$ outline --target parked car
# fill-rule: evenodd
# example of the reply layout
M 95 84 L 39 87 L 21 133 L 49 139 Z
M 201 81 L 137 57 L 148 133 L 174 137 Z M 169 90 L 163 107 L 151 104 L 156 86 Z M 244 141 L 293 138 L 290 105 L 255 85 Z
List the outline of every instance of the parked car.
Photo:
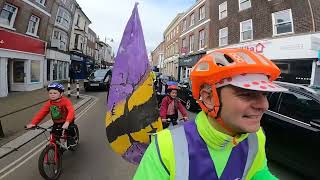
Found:
M 262 119 L 262 126 L 267 137 L 266 149 L 268 158 L 288 166 L 308 177 L 307 179 L 320 179 L 319 169 L 320 171 L 320 152 L 319 154 L 320 146 L 320 91 L 316 91 L 315 89 L 301 85 L 281 82 L 275 82 L 278 84 L 290 90 L 286 92 L 278 92 L 272 93 L 268 96 L 269 104 L 269 110 L 264 115 Z
M 107 69 L 99 69 L 92 72 L 88 78 L 84 80 L 84 85 L 85 91 L 96 89 L 100 89 L 107 90 L 109 89 L 111 80 L 112 72 L 111 68 Z
M 184 103 L 187 110 L 192 111 L 199 110 L 200 108 L 200 107 L 196 101 L 193 97 L 192 94 L 191 85 L 191 81 L 188 79 L 184 79 L 180 81 L 178 85 L 180 89 L 178 91 L 178 98 Z

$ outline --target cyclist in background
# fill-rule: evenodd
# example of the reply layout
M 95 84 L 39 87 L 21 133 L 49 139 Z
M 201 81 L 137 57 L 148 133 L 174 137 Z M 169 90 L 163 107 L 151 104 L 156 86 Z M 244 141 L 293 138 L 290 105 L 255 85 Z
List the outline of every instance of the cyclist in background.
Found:
M 34 127 L 38 124 L 45 118 L 48 113 L 50 113 L 54 124 L 53 125 L 52 133 L 61 135 L 61 132 L 56 132 L 56 128 L 57 129 L 61 128 L 67 130 L 67 133 L 70 137 L 68 140 L 69 145 L 71 146 L 75 143 L 73 138 L 72 137 L 75 136 L 75 132 L 74 127 L 76 126 L 74 123 L 75 115 L 75 111 L 73 107 L 72 103 L 68 98 L 63 96 L 64 88 L 62 84 L 53 82 L 55 83 L 48 84 L 47 90 L 49 95 L 49 99 L 43 106 L 40 110 L 34 117 L 31 122 L 27 125 L 26 126 L 27 129 Z
M 168 127 L 170 124 L 171 123 L 166 120 L 169 118 L 173 125 L 177 125 L 178 115 L 178 110 L 182 114 L 184 121 L 187 121 L 188 117 L 187 111 L 186 110 L 180 101 L 177 97 L 178 89 L 176 85 L 169 85 L 167 89 L 167 94 L 162 100 L 160 110 L 160 116 L 162 120 L 163 127 L 164 129 Z

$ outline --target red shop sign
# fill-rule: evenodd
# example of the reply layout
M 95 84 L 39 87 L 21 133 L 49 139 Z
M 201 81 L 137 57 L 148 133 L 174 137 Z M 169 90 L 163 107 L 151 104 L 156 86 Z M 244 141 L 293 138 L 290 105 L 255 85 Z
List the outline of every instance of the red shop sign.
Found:
M 2 29 L 0 29 L 0 49 L 5 49 L 19 51 L 30 53 L 38 54 L 43 55 L 45 54 L 45 42 L 40 40 L 23 35 L 18 34 L 13 32 L 6 31 Z

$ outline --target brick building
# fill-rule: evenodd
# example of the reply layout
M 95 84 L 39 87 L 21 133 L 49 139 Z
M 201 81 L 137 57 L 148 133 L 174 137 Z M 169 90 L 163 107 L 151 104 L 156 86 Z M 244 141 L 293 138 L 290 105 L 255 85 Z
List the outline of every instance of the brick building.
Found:
M 237 47 L 246 48 L 256 52 L 261 53 L 275 62 L 280 68 L 282 72 L 281 79 L 285 81 L 297 83 L 303 83 L 320 84 L 320 77 L 318 63 L 318 53 L 320 49 L 320 1 L 316 0 L 236 0 L 217 0 L 210 3 L 210 20 L 210 38 L 209 46 L 215 49 L 223 47 Z
M 164 54 L 163 67 L 161 70 L 162 73 L 168 75 L 172 76 L 176 78 L 177 78 L 178 74 L 178 68 L 179 48 L 179 37 L 181 33 L 180 25 L 180 21 L 181 17 L 185 14 L 179 13 L 172 21 L 169 25 L 164 32 L 164 39 L 165 37 L 164 44 Z
M 160 72 L 163 67 L 164 55 L 164 41 L 162 41 L 156 48 L 156 49 L 151 52 L 151 63 L 152 69 L 157 71 Z
M 71 63 L 69 51 L 70 38 L 71 34 L 73 18 L 75 11 L 76 4 L 75 0 L 70 0 L 66 1 L 62 0 L 54 0 L 52 8 L 51 12 L 52 16 L 49 20 L 47 33 L 46 40 L 48 42 L 46 55 L 45 66 L 46 71 L 44 75 L 44 83 L 47 84 L 50 82 L 55 81 L 64 80 L 68 79 L 69 75 L 69 68 Z
M 0 75 L 1 76 L 0 83 L 0 97 L 7 96 L 9 91 L 29 91 L 43 87 L 46 40 L 49 20 L 52 16 L 51 11 L 54 1 L 36 0 L 23 0 L 19 1 L 13 0 L 0 1 Z
M 206 51 L 209 47 L 209 39 L 210 19 L 209 15 L 211 11 L 209 7 L 211 1 L 207 0 L 200 0 L 195 2 L 193 6 L 189 8 L 181 18 L 180 23 L 181 34 L 179 38 L 180 53 L 179 62 L 178 75 L 178 79 L 188 78 L 189 77 L 192 66 L 198 61 L 200 57 L 206 53 Z

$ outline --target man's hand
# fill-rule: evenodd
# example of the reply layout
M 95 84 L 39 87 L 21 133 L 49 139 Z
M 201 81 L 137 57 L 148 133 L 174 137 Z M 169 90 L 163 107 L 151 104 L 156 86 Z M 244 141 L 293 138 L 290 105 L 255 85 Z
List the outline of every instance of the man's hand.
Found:
M 70 122 L 67 121 L 63 124 L 62 129 L 68 129 L 68 127 L 70 123 Z
M 37 125 L 31 124 L 27 124 L 26 127 L 26 129 L 29 129 L 35 127 Z
M 162 119 L 161 118 L 162 122 L 167 122 L 167 119 Z

